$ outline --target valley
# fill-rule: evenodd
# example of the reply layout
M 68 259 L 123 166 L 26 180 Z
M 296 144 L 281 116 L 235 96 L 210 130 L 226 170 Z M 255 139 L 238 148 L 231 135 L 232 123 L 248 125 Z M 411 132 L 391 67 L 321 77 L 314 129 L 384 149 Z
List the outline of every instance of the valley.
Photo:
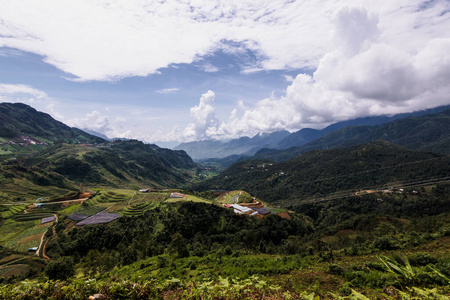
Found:
M 210 163 L 198 164 L 183 150 L 170 150 L 136 140 L 106 141 L 47 119 L 38 119 L 44 128 L 60 127 L 44 133 L 14 119 L 3 130 L 0 160 L 0 299 L 85 299 L 95 294 L 108 299 L 447 299 L 450 294 L 450 163 L 447 130 L 436 131 L 436 126 L 447 123 L 448 111 L 401 120 L 394 120 L 374 129 L 380 133 L 360 137 L 342 132 L 354 132 L 353 128 L 339 128 L 311 142 L 323 146 L 294 155 L 299 150 L 262 150 L 223 169 Z M 396 127 L 402 136 L 403 125 L 404 121 L 412 128 L 421 127 L 409 141 L 377 138 Z M 12 117 L 26 110 L 29 119 L 45 117 L 20 104 L 14 114 L 12 105 L 6 105 Z M 266 136 L 277 142 L 286 137 L 285 133 L 262 135 L 251 142 L 267 144 Z M 31 142 L 23 146 L 6 142 L 18 141 L 24 136 Z M 409 142 L 422 138 L 421 147 Z M 427 139 L 423 138 L 429 132 L 435 133 Z

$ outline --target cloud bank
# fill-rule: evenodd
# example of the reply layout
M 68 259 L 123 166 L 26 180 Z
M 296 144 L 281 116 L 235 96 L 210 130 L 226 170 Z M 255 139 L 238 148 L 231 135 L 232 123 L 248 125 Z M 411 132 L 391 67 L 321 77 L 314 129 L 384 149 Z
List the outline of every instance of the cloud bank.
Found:
M 381 17 L 378 23 L 382 31 L 382 39 L 410 52 L 429 39 L 441 35 L 440 28 L 448 28 L 448 1 L 427 2 L 412 0 L 407 2 L 396 0 L 373 3 L 356 0 L 327 1 L 323 0 L 308 1 L 274 0 L 180 1 L 174 0 L 169 1 L 131 0 L 127 1 L 89 0 L 67 1 L 35 0 L 3 0 L 0 15 L 0 46 L 41 54 L 46 62 L 74 76 L 73 80 L 115 80 L 130 76 L 144 76 L 157 72 L 162 68 L 181 63 L 191 63 L 220 50 L 237 55 L 246 51 L 252 51 L 256 57 L 256 61 L 245 67 L 245 71 L 316 68 L 322 56 L 334 47 L 327 36 L 332 28 L 333 12 L 344 6 L 362 7 Z M 354 15 L 350 21 L 341 20 L 344 28 L 336 27 L 337 32 L 344 30 L 347 35 L 340 34 L 344 41 L 355 46 L 363 39 L 376 35 L 375 19 L 356 19 L 362 16 Z M 214 66 L 205 66 L 206 73 L 218 71 Z M 362 50 L 352 47 L 347 54 Z M 347 30 L 349 26 L 353 28 L 351 32 Z
M 449 104 L 450 83 L 450 38 L 432 38 L 412 52 L 388 43 L 383 38 L 384 33 L 380 26 L 378 16 L 360 8 L 342 8 L 335 14 L 333 36 L 334 50 L 327 53 L 320 59 L 317 69 L 312 75 L 300 74 L 293 78 L 286 77 L 292 81 L 283 97 L 263 99 L 252 107 L 234 110 L 229 119 L 218 124 L 216 122 L 205 129 L 205 121 L 201 128 L 202 136 L 216 139 L 227 138 L 285 129 L 296 130 L 306 127 L 318 128 L 333 122 L 364 116 L 392 114 L 423 109 Z M 215 107 L 209 106 L 208 111 L 213 112 Z

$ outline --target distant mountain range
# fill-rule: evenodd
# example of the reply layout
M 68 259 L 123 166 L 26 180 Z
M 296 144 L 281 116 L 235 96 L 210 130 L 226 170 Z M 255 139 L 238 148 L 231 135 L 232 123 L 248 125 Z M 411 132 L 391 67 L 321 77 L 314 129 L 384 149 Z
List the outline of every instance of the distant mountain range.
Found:
M 349 126 L 332 132 L 320 138 L 314 140 L 299 147 L 293 147 L 286 149 L 261 149 L 251 158 L 255 159 L 271 159 L 277 161 L 281 161 L 293 158 L 301 154 L 312 150 L 325 149 L 343 148 L 366 143 L 377 140 L 385 140 L 414 150 L 423 151 L 429 151 L 444 154 L 450 154 L 450 109 L 439 113 L 431 114 L 415 117 L 410 117 L 390 122 L 382 125 L 372 126 L 363 125 L 359 126 Z
M 84 128 L 81 130 L 91 135 L 96 136 L 103 139 L 107 141 L 112 141 L 112 139 L 110 139 L 105 135 L 96 131 L 90 129 Z
M 311 150 L 318 149 L 330 149 L 338 147 L 344 147 L 366 143 L 378 139 L 387 140 L 397 144 L 423 151 L 434 151 L 440 153 L 448 153 L 449 149 L 447 139 L 450 133 L 447 115 L 450 106 L 444 106 L 438 108 L 398 115 L 360 118 L 333 124 L 321 130 L 306 128 L 293 133 L 276 143 L 259 149 L 250 153 L 234 154 L 227 157 L 204 159 L 199 162 L 214 163 L 226 167 L 237 161 L 245 159 L 272 159 L 278 161 L 289 159 Z
M 195 160 L 199 160 L 207 158 L 223 158 L 232 155 L 245 155 L 250 156 L 257 152 L 260 148 L 272 147 L 291 134 L 287 131 L 278 131 L 271 133 L 266 133 L 258 134 L 252 137 L 243 137 L 227 141 L 208 140 L 183 143 L 172 149 L 175 150 L 184 150 Z

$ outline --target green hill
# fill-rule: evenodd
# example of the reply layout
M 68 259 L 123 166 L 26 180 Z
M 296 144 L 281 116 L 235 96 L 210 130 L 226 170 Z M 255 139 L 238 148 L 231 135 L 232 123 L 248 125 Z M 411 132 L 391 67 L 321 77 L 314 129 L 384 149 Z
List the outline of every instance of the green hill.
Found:
M 267 149 L 262 149 L 251 158 L 256 159 L 272 159 L 278 161 L 290 159 L 311 150 L 341 148 L 363 144 L 376 140 L 384 140 L 412 149 L 419 151 L 430 151 L 443 154 L 450 154 L 450 119 L 450 109 L 439 113 L 415 117 L 411 117 L 376 126 L 350 126 L 332 132 L 323 137 L 319 138 L 300 147 L 293 147 L 285 150 Z
M 3 140 L 10 139 L 16 139 L 22 136 L 27 136 L 42 142 L 53 142 L 59 140 L 69 143 L 104 142 L 103 139 L 96 137 L 76 128 L 72 128 L 60 122 L 55 120 L 48 114 L 36 111 L 35 109 L 27 105 L 20 103 L 0 103 L 0 136 Z
M 320 197 L 341 191 L 349 190 L 353 193 L 360 189 L 366 189 L 375 188 L 392 184 L 400 184 L 434 178 L 450 177 L 450 157 L 431 153 L 413 151 L 385 141 L 377 141 L 368 144 L 342 149 L 310 151 L 290 160 L 277 163 L 269 160 L 253 160 L 236 163 L 216 177 L 193 187 L 200 190 L 215 189 L 240 189 L 245 190 L 263 200 L 270 201 L 285 200 L 285 202 L 296 202 L 305 198 Z
M 65 184 L 69 180 L 73 183 L 91 187 L 100 186 L 110 187 L 151 186 L 156 187 L 179 186 L 185 184 L 192 178 L 196 165 L 184 151 L 174 151 L 160 148 L 154 145 L 147 145 L 137 141 L 116 142 L 102 146 L 92 146 L 60 143 L 56 143 L 48 147 L 33 157 L 11 160 L 5 165 L 26 170 L 38 170 L 42 173 L 51 174 L 64 178 Z M 49 180 L 42 179 L 42 183 Z

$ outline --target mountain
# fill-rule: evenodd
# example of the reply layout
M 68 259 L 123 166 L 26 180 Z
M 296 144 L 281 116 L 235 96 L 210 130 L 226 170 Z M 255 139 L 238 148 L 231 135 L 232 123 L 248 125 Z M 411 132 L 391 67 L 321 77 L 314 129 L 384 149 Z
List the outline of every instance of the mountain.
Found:
M 294 202 L 298 199 L 310 197 L 320 197 L 341 191 L 362 189 L 434 178 L 448 177 L 450 168 L 450 157 L 427 152 L 414 151 L 385 141 L 377 141 L 366 144 L 343 149 L 310 151 L 290 160 L 277 163 L 269 160 L 249 160 L 236 163 L 216 177 L 194 187 L 199 190 L 217 189 L 221 190 L 236 189 L 242 189 L 263 200 L 271 202 L 278 200 L 290 200 Z
M 105 135 L 96 131 L 89 129 L 85 128 L 81 130 L 91 135 L 96 136 L 103 139 L 107 141 L 111 141 L 111 139 L 110 139 Z
M 61 175 L 77 184 L 122 187 L 134 185 L 142 185 L 158 187 L 178 186 L 185 184 L 191 179 L 190 170 L 196 168 L 196 164 L 192 160 L 184 151 L 176 151 L 160 148 L 155 145 L 148 145 L 138 141 L 132 140 L 130 141 L 117 142 L 101 147 L 97 147 L 56 143 L 33 157 L 16 160 L 15 164 L 32 169 L 37 168 Z
M 441 106 L 441 107 L 408 113 L 398 114 L 391 116 L 383 115 L 385 116 L 377 116 L 360 118 L 339 122 L 328 126 L 321 130 L 318 130 L 309 128 L 305 128 L 291 134 L 282 140 L 276 145 L 266 148 L 285 149 L 292 147 L 298 147 L 324 136 L 332 132 L 346 127 L 353 126 L 368 125 L 373 126 L 380 125 L 409 117 L 417 117 L 429 114 L 438 113 L 449 109 L 450 106 Z
M 222 158 L 236 154 L 244 154 L 251 155 L 261 148 L 268 147 L 277 143 L 286 137 L 290 134 L 288 131 L 278 131 L 271 133 L 264 133 L 258 134 L 252 137 L 242 137 L 238 139 L 234 139 L 229 141 L 223 141 L 209 140 L 183 143 L 174 148 L 174 150 L 184 150 L 195 160 L 199 160 L 209 158 Z
M 0 103 L 0 137 L 4 140 L 22 139 L 25 136 L 41 142 L 53 142 L 59 140 L 69 143 L 100 143 L 105 142 L 102 138 L 96 137 L 81 130 L 76 128 L 72 128 L 54 119 L 49 115 L 43 112 L 39 112 L 33 108 L 25 104 L 19 103 Z
M 190 183 L 198 167 L 184 151 L 177 151 L 161 148 L 156 145 L 148 144 L 135 140 L 119 141 L 110 142 L 75 128 L 71 128 L 62 123 L 55 120 L 47 114 L 37 111 L 29 106 L 22 104 L 0 103 L 0 110 L 0 153 L 1 157 L 0 170 L 0 201 L 15 201 L 19 199 L 28 199 L 80 190 L 79 186 L 130 187 L 142 186 L 155 187 L 181 186 Z
M 431 151 L 443 154 L 450 154 L 450 121 L 450 109 L 439 113 L 425 115 L 417 117 L 410 117 L 398 120 L 381 125 L 375 126 L 350 126 L 332 132 L 323 137 L 317 139 L 302 146 L 282 150 L 272 149 L 262 149 L 255 154 L 252 158 L 257 159 L 272 159 L 276 161 L 280 161 L 289 159 L 311 150 L 341 148 L 357 145 L 377 140 L 385 140 L 412 149 L 420 151 Z

